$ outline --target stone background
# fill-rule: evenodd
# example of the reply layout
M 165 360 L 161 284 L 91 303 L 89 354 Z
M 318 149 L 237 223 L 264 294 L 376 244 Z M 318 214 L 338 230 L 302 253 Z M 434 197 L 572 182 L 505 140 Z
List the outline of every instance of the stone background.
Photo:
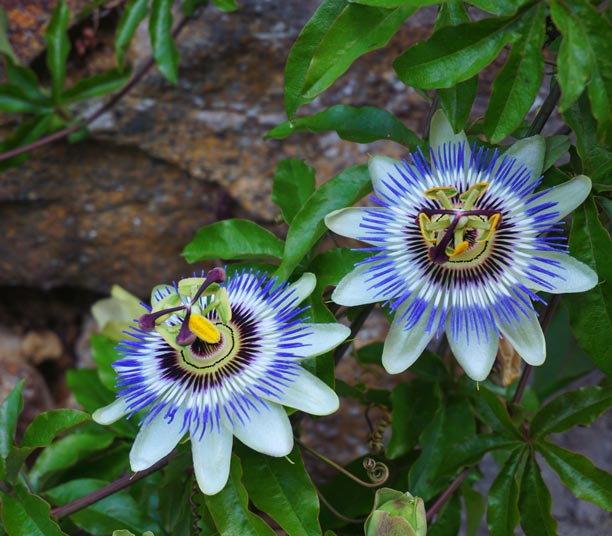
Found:
M 285 140 L 263 140 L 265 133 L 285 118 L 283 103 L 283 67 L 291 44 L 318 4 L 316 0 L 277 2 L 270 0 L 239 0 L 239 11 L 228 14 L 209 8 L 187 26 L 178 40 L 181 60 L 178 86 L 171 85 L 154 69 L 114 109 L 93 123 L 89 139 L 73 145 L 61 141 L 36 151 L 26 164 L 0 175 L 0 293 L 0 399 L 22 377 L 27 377 L 26 421 L 38 411 L 69 403 L 62 376 L 67 367 L 89 364 L 88 335 L 94 327 L 87 313 L 89 306 L 117 283 L 143 298 L 153 284 L 176 278 L 200 266 L 188 266 L 179 253 L 200 226 L 228 217 L 250 218 L 281 235 L 286 230 L 277 223 L 280 212 L 270 199 L 274 166 L 285 157 L 301 158 L 316 169 L 321 182 L 350 166 L 366 162 L 369 153 L 380 152 L 399 158 L 405 151 L 391 141 L 365 145 L 343 142 L 334 134 L 298 134 Z M 410 44 L 429 35 L 435 10 L 424 10 L 406 24 L 385 49 L 364 56 L 322 96 L 299 111 L 307 114 L 337 103 L 380 106 L 392 112 L 419 134 L 424 130 L 429 107 L 424 99 L 398 81 L 390 62 Z M 112 41 L 119 2 L 111 1 L 92 18 L 76 23 L 71 32 L 74 48 L 70 59 L 69 82 L 113 66 Z M 21 60 L 32 64 L 44 80 L 43 33 L 54 0 L 3 0 L 11 22 L 10 38 Z M 364 453 L 367 429 L 360 409 L 344 401 L 341 413 L 303 426 L 327 454 L 343 462 Z M 612 534 L 612 517 L 592 505 L 575 499 L 549 471 L 545 474 L 554 494 L 553 507 L 563 536 Z M 612 470 L 612 416 L 610 412 L 589 429 L 577 429 L 559 438 L 560 443 L 590 456 L 599 466 Z M 137 68 L 149 54 L 147 31 L 141 27 L 127 58 Z M 473 117 L 482 114 L 497 64 L 483 76 Z M 362 381 L 364 372 L 349 360 L 339 371 L 345 381 Z M 484 464 L 484 491 L 496 469 L 493 461 Z M 369 327 L 372 338 L 381 334 L 386 322 L 381 319 Z M 4 136 L 12 127 L 11 118 L 0 118 L 0 129 Z M 381 380 L 381 370 L 364 371 L 373 383 Z M 79 112 L 89 114 L 101 104 L 91 101 Z M 88 3 L 84 0 L 70 0 L 75 13 Z

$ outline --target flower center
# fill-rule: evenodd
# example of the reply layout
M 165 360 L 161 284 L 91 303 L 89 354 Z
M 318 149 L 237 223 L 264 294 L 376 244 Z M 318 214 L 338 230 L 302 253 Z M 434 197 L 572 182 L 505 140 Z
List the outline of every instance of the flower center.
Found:
M 466 192 L 460 194 L 455 187 L 445 186 L 428 189 L 423 193 L 427 198 L 438 201 L 440 208 L 428 209 L 423 209 L 418 218 L 421 233 L 429 248 L 428 254 L 431 261 L 437 264 L 458 265 L 475 265 L 487 254 L 493 236 L 501 218 L 501 213 L 491 210 L 474 208 L 475 201 L 485 192 L 489 185 L 486 181 L 472 185 Z
M 220 335 L 218 342 L 211 343 L 198 338 L 189 346 L 179 350 L 181 366 L 193 372 L 202 373 L 210 373 L 220 368 L 237 355 L 240 345 L 240 339 L 238 331 L 234 326 L 220 322 L 215 322 L 214 324 Z

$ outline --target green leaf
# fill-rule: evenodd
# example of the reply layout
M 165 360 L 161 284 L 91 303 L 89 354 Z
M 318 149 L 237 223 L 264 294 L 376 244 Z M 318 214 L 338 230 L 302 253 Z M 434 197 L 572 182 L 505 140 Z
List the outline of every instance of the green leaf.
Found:
M 544 159 L 543 170 L 547 170 L 554 165 L 557 160 L 562 156 L 566 154 L 571 144 L 568 137 L 564 135 L 558 135 L 545 138 L 546 147 Z
M 28 492 L 22 485 L 16 487 L 16 495 L 2 494 L 2 518 L 5 530 L 9 536 L 67 536 L 50 516 L 50 506 L 41 498 Z
M 416 446 L 419 437 L 425 428 L 432 420 L 441 402 L 441 396 L 439 388 L 426 381 L 416 379 L 409 382 L 400 384 L 394 388 L 391 394 L 392 411 L 391 428 L 392 433 L 388 444 L 385 450 L 387 457 L 394 460 L 408 453 Z
M 542 53 L 542 47 L 545 35 L 546 6 L 541 4 L 526 12 L 520 24 L 521 37 L 513 43 L 511 52 L 504 67 L 495 80 L 484 121 L 484 132 L 492 143 L 497 143 L 502 140 L 518 127 L 530 109 L 539 91 L 543 75 L 544 59 Z
M 446 26 L 436 31 L 427 41 L 419 43 L 410 48 L 396 59 L 393 64 L 400 79 L 405 83 L 421 89 L 434 89 L 451 87 L 477 74 L 494 60 L 505 44 L 513 40 L 518 15 L 513 17 L 492 18 L 461 24 L 457 26 Z
M 90 416 L 82 411 L 71 409 L 59 409 L 42 413 L 37 415 L 27 428 L 24 434 L 21 446 L 30 448 L 43 447 L 49 445 L 57 435 L 67 430 L 90 420 Z
M 154 57 L 159 70 L 164 77 L 172 83 L 176 83 L 178 78 L 178 72 L 179 54 L 174 42 L 172 34 L 172 24 L 173 20 L 171 11 L 173 0 L 153 0 L 152 3 L 149 21 L 149 30 Z
M 305 468 L 298 448 L 294 447 L 292 453 L 285 458 L 276 458 L 261 454 L 247 448 L 241 449 L 240 454 L 244 471 L 243 482 L 255 507 L 264 512 L 275 520 L 287 533 L 293 536 L 318 536 L 322 534 L 318 519 L 319 513 L 319 500 L 315 489 Z
M 17 421 L 23 407 L 23 403 L 22 392 L 25 381 L 21 379 L 9 394 L 4 400 L 0 406 L 0 456 L 6 459 L 15 441 L 15 436 Z
M 563 482 L 577 498 L 591 502 L 608 511 L 612 511 L 612 474 L 595 467 L 589 459 L 581 455 L 562 448 L 550 442 L 537 442 L 536 447 L 548 464 L 559 476 Z
M 326 231 L 324 217 L 334 210 L 351 205 L 371 191 L 372 186 L 366 165 L 360 165 L 348 169 L 326 182 L 311 195 L 303 207 L 296 215 L 287 234 L 282 261 L 276 273 L 283 280 L 287 280 L 295 268 L 306 254 Z
M 469 0 L 468 3 L 488 13 L 495 15 L 508 15 L 516 12 L 518 8 L 527 3 L 530 0 Z
M 506 406 L 496 395 L 484 387 L 481 386 L 478 391 L 474 396 L 478 414 L 487 425 L 494 431 L 512 438 L 521 439 L 522 437 L 509 416 Z
M 0 87 L 0 111 L 14 113 L 45 113 L 51 111 L 52 107 L 47 104 L 43 104 L 31 101 L 25 93 L 19 88 L 12 85 L 2 84 Z
M 582 172 L 586 174 L 592 179 L 594 183 L 612 184 L 612 153 L 598 142 L 596 135 L 596 124 L 591 112 L 586 95 L 584 95 L 572 107 L 563 114 L 564 119 L 574 132 L 576 136 L 576 148 L 582 163 Z
M 70 12 L 65 0 L 60 0 L 53 11 L 51 19 L 45 32 L 45 39 L 47 43 L 47 53 L 46 58 L 47 66 L 51 75 L 53 101 L 58 102 L 65 83 L 66 71 L 66 62 L 70 49 L 70 43 L 67 33 L 70 20 Z
M 120 20 L 118 24 L 115 36 L 115 51 L 119 66 L 123 66 L 126 51 L 138 26 L 147 15 L 148 0 L 130 0 L 126 5 Z
M 219 9 L 226 12 L 231 12 L 236 10 L 237 8 L 237 4 L 236 0 L 213 0 L 213 4 Z
M 130 494 L 125 491 L 117 491 L 112 494 L 70 516 L 71 521 L 80 528 L 96 536 L 106 536 L 117 529 L 125 529 L 140 534 L 148 530 L 152 531 L 156 534 L 160 534 L 160 529 L 156 522 L 148 517 Z M 63 505 L 80 498 L 99 489 L 109 483 L 103 480 L 87 478 L 68 481 L 45 492 L 56 504 Z
M 603 144 L 610 143 L 612 139 L 612 59 L 609 54 L 603 54 L 612 38 L 612 24 L 589 0 L 554 0 L 551 6 L 551 17 L 563 36 L 557 62 L 558 66 L 558 76 L 562 91 L 559 109 L 564 112 L 581 94 L 588 83 L 588 92 L 593 112 L 598 124 L 598 135 Z
M 191 451 L 175 457 L 163 470 L 163 479 L 157 487 L 157 494 L 159 498 L 159 504 L 158 511 L 161 524 L 166 534 L 174 536 L 191 536 L 193 519 L 191 503 L 193 499 L 191 498 L 194 488 L 193 473 L 190 469 L 192 462 Z M 205 532 L 199 536 L 205 536 Z
M 557 523 L 551 514 L 551 510 L 552 502 L 550 493 L 540 473 L 540 469 L 534 456 L 532 455 L 527 460 L 522 479 L 519 503 L 520 518 L 521 526 L 527 536 L 557 536 Z
M 239 458 L 233 454 L 228 482 L 222 491 L 215 495 L 206 497 L 205 501 L 217 528 L 221 534 L 247 536 L 275 536 L 275 532 L 260 518 L 251 512 L 248 508 L 248 495 L 242 483 L 242 467 Z
M 181 3 L 181 12 L 188 17 L 194 16 L 197 9 L 208 5 L 208 0 L 183 0 Z
M 35 73 L 32 69 L 8 61 L 6 64 L 6 76 L 9 83 L 20 92 L 22 98 L 26 99 L 33 103 L 36 103 L 47 109 L 52 109 L 52 101 L 47 95 L 43 93 L 40 87 L 39 81 Z
M 442 108 L 454 131 L 459 132 L 464 128 L 469 118 L 471 108 L 477 93 L 478 85 L 478 76 L 475 76 L 449 88 L 442 88 L 437 90 L 436 94 Z M 470 21 L 464 2 L 452 1 L 441 4 L 434 30 L 451 25 L 455 26 L 462 23 Z
M 461 502 L 458 493 L 454 493 L 442 508 L 437 516 L 433 525 L 427 528 L 427 536 L 455 536 L 459 533 L 461 526 Z
M 526 447 L 515 449 L 510 455 L 492 484 L 488 495 L 487 524 L 491 536 L 514 536 L 514 530 L 519 521 L 519 493 L 525 462 Z
M 215 259 L 258 259 L 271 258 L 280 259 L 283 254 L 283 242 L 270 232 L 250 220 L 228 219 L 205 226 L 198 230 L 193 240 L 184 248 L 182 255 L 191 263 L 204 260 Z
M 43 450 L 30 471 L 30 478 L 33 485 L 37 487 L 41 481 L 51 473 L 71 467 L 81 460 L 87 457 L 92 453 L 106 449 L 114 441 L 114 437 L 113 433 L 101 431 L 97 433 L 81 433 L 68 435 L 56 441 Z
M 461 487 L 465 504 L 466 520 L 466 536 L 477 536 L 483 516 L 485 512 L 485 502 L 482 494 L 472 489 L 468 483 L 464 483 Z
M 530 436 L 537 437 L 552 433 L 559 433 L 578 425 L 589 425 L 599 416 L 612 406 L 612 391 L 596 386 L 582 388 L 562 394 L 543 407 L 534 417 L 530 427 Z
M 447 479 L 441 479 L 441 469 L 445 460 L 450 457 L 455 456 L 455 450 L 476 434 L 474 418 L 467 400 L 463 398 L 457 398 L 449 401 L 445 404 L 441 405 L 431 421 L 421 434 L 420 439 L 421 453 L 419 457 L 410 469 L 409 478 L 411 493 L 422 498 L 426 501 L 430 499 L 447 484 Z M 443 442 L 439 438 L 444 438 Z
M 327 88 L 361 55 L 384 46 L 401 25 L 416 9 L 411 6 L 389 10 L 350 3 L 348 0 L 323 0 L 312 18 L 307 22 L 290 51 L 285 70 L 285 105 L 287 116 L 291 119 L 300 105 L 310 101 Z
M 282 123 L 267 133 L 266 138 L 283 139 L 296 132 L 313 132 L 336 131 L 342 139 L 359 143 L 368 143 L 378 140 L 391 140 L 407 147 L 417 147 L 421 142 L 417 136 L 392 114 L 383 109 L 369 106 L 357 107 L 342 105 L 335 105 L 323 111 L 311 116 L 296 118 Z
M 588 292 L 568 295 L 565 299 L 569 305 L 571 326 L 578 342 L 590 355 L 599 368 L 607 374 L 612 375 L 612 265 L 609 261 L 609 253 L 612 249 L 612 239 L 600 222 L 594 200 L 591 196 L 573 213 L 572 230 L 570 237 L 570 250 L 573 256 L 595 269 L 598 274 L 600 282 L 597 286 Z
M 353 3 L 386 8 L 392 8 L 404 6 L 423 7 L 438 4 L 442 4 L 448 0 L 351 0 Z
M 275 204 L 280 207 L 285 221 L 290 224 L 309 196 L 314 192 L 316 187 L 315 180 L 315 169 L 307 165 L 301 159 L 283 159 L 277 166 L 274 176 L 272 195 L 272 199 Z
M 9 58 L 12 62 L 16 63 L 19 61 L 15 55 L 8 38 L 8 18 L 4 9 L 0 5 L 0 54 L 2 54 Z
M 122 87 L 129 80 L 131 73 L 129 69 L 120 70 L 118 69 L 111 69 L 103 73 L 79 80 L 74 86 L 64 92 L 61 97 L 62 101 L 67 103 L 99 96 L 112 92 Z
M 121 357 L 116 347 L 117 342 L 101 334 L 92 334 L 90 340 L 92 348 L 93 360 L 98 366 L 98 372 L 103 385 L 112 391 L 115 390 L 115 384 L 117 376 L 112 364 Z
M 49 127 L 53 123 L 54 115 L 51 114 L 47 115 L 40 115 L 19 124 L 12 136 L 0 142 L 0 153 L 29 144 L 43 136 L 47 131 Z M 10 167 L 23 163 L 28 157 L 30 153 L 26 152 L 8 159 L 0 161 L 0 171 L 4 171 Z

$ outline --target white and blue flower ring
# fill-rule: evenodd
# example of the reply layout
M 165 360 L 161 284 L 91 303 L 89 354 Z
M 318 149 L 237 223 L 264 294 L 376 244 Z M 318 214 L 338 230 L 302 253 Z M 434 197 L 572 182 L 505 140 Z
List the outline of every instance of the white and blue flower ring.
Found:
M 223 488 L 229 475 L 233 436 L 255 450 L 276 457 L 286 456 L 293 448 L 293 432 L 283 405 L 317 415 L 327 415 L 337 410 L 340 401 L 333 390 L 302 367 L 301 360 L 324 353 L 341 343 L 351 331 L 341 324 L 311 324 L 297 316 L 305 309 L 298 306 L 315 288 L 315 275 L 306 274 L 293 284 L 274 287 L 277 281 L 259 273 L 243 272 L 228 279 L 224 287 L 231 314 L 222 314 L 214 296 L 199 291 L 186 295 L 181 292 L 181 285 L 156 287 L 153 292 L 151 313 L 140 318 L 140 327 L 131 328 L 128 338 L 118 345 L 124 357 L 113 365 L 118 375 L 118 400 L 96 411 L 92 417 L 100 424 L 110 424 L 123 417 L 145 409 L 146 413 L 130 453 L 131 470 L 142 471 L 170 453 L 185 435 L 190 436 L 197 483 L 205 494 L 215 494 Z M 206 330 L 209 326 L 217 335 L 209 340 Z M 161 308 L 170 302 L 178 306 Z
M 375 155 L 369 165 L 377 208 L 349 208 L 336 211 L 326 217 L 326 225 L 338 234 L 368 243 L 371 255 L 340 281 L 332 296 L 335 303 L 350 306 L 386 301 L 396 313 L 384 346 L 382 363 L 389 373 L 401 373 L 415 362 L 434 336 L 446 332 L 453 353 L 467 374 L 476 381 L 483 381 L 492 369 L 501 336 L 506 338 L 526 362 L 532 365 L 543 364 L 546 352 L 545 340 L 531 301 L 541 299 L 534 292 L 564 293 L 585 291 L 597 285 L 597 274 L 587 266 L 568 255 L 566 241 L 561 233 L 562 219 L 584 201 L 591 189 L 591 179 L 582 175 L 550 190 L 535 192 L 541 181 L 545 149 L 544 138 L 535 136 L 517 142 L 501 157 L 475 145 L 470 151 L 464 132 L 456 135 L 440 110 L 434 116 L 431 127 L 429 162 L 420 151 L 412 155 L 413 164 Z

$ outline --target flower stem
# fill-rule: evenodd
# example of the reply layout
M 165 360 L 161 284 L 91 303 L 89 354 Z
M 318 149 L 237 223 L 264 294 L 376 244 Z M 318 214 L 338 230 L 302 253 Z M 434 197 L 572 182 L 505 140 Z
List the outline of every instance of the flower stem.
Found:
M 64 129 L 39 139 L 33 142 L 13 149 L 0 154 L 0 161 L 5 160 L 43 146 L 66 137 L 75 132 L 91 124 L 102 115 L 111 109 L 142 79 L 155 63 L 155 59 L 151 56 L 138 70 L 126 85 L 116 93 L 104 104 L 97 110 L 87 117 L 79 120 L 70 126 Z M 186 17 L 181 20 L 173 31 L 172 36 L 176 38 L 190 19 Z
M 526 134 L 526 137 L 541 133 L 542 129 L 552 113 L 561 95 L 560 87 L 555 78 L 551 82 L 550 91 L 533 121 Z
M 352 343 L 368 317 L 374 308 L 374 304 L 371 304 L 364 307 L 353 320 L 350 326 L 351 332 L 349 337 L 333 351 L 334 361 L 336 365 L 342 358 L 348 348 Z
M 123 476 L 101 488 L 91 493 L 57 508 L 51 509 L 51 514 L 59 519 L 69 516 L 125 488 L 157 471 L 166 465 L 172 455 L 168 455 L 147 469 L 133 474 L 128 474 Z
M 472 471 L 473 467 L 467 467 L 460 474 L 440 496 L 432 506 L 427 510 L 426 517 L 428 523 L 432 519 L 460 486 L 468 475 Z

